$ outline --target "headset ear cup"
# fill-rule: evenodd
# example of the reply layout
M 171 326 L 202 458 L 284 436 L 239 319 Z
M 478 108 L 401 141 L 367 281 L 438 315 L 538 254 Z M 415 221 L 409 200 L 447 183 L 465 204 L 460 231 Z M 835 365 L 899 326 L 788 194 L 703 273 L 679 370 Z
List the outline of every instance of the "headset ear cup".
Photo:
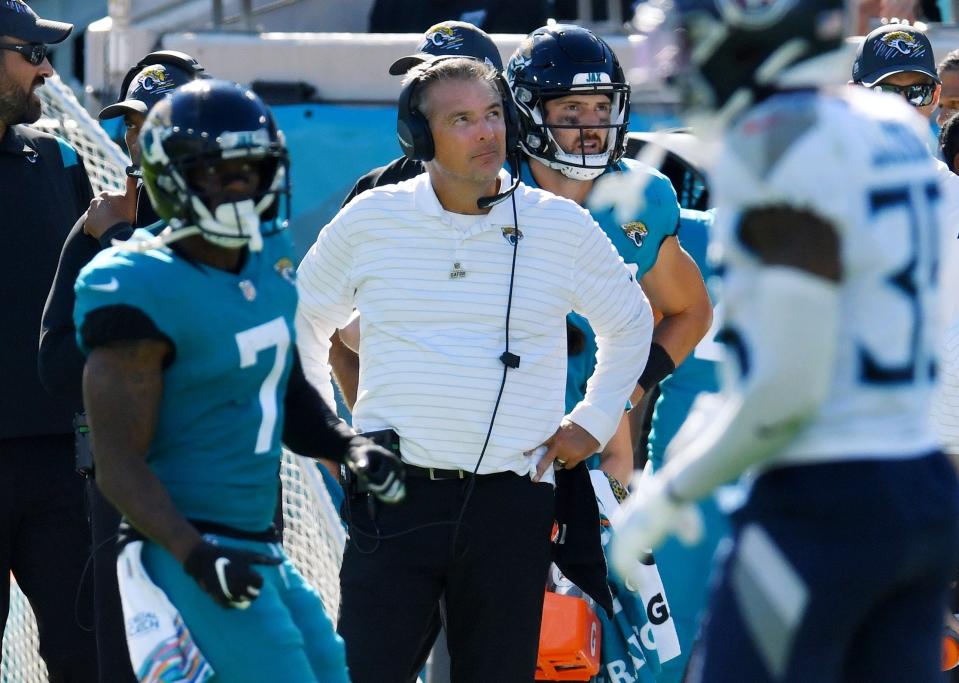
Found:
M 428 122 L 422 114 L 412 108 L 413 93 L 420 79 L 414 79 L 404 87 L 398 100 L 397 115 L 397 139 L 405 155 L 411 160 L 428 161 L 434 157 L 434 144 Z
M 501 72 L 497 77 L 497 81 L 503 100 L 504 121 L 506 130 L 506 152 L 508 157 L 518 149 L 520 136 L 520 126 L 518 110 L 510 86 Z

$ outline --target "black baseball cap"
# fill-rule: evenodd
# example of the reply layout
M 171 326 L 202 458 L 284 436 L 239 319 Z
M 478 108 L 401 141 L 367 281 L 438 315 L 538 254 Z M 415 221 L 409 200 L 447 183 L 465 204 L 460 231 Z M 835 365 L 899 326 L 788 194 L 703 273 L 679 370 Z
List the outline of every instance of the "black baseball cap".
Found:
M 402 57 L 393 62 L 389 69 L 390 75 L 403 75 L 411 68 L 428 61 L 433 57 L 450 55 L 476 58 L 484 61 L 498 71 L 503 71 L 502 59 L 495 44 L 486 32 L 470 23 L 450 20 L 439 23 L 431 27 L 425 32 L 416 54 Z
M 917 72 L 928 76 L 937 83 L 941 82 L 936 69 L 936 64 L 931 44 L 925 33 L 914 26 L 898 23 L 892 23 L 877 28 L 868 34 L 859 48 L 853 65 L 852 80 L 867 87 L 871 87 L 890 75 L 907 72 Z
M 100 120 L 115 118 L 133 112 L 145 114 L 168 93 L 196 78 L 195 74 L 171 64 L 151 64 L 140 70 L 130 83 L 122 100 L 106 107 L 97 115 Z
M 42 19 L 22 0 L 0 0 L 0 35 L 13 37 L 30 43 L 41 44 L 54 44 L 65 40 L 73 30 L 73 24 Z

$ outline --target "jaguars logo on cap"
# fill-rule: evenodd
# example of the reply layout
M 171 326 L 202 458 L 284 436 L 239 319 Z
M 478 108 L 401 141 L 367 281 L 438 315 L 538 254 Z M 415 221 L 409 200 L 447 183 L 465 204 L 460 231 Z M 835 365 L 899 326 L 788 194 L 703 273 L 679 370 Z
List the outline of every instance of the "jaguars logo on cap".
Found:
M 635 244 L 636 248 L 641 248 L 648 233 L 648 228 L 642 221 L 634 221 L 622 225 L 621 227 L 628 239 Z
M 436 48 L 444 50 L 459 50 L 464 41 L 464 37 L 452 27 L 442 24 L 437 24 L 430 28 L 424 35 L 423 48 L 429 44 Z
M 23 0 L 4 0 L 3 5 L 8 9 L 18 13 L 27 14 L 32 14 L 32 12 Z
M 913 33 L 903 30 L 899 30 L 890 32 L 882 36 L 881 40 L 874 42 L 874 48 L 878 57 L 885 59 L 889 59 L 900 55 L 914 57 L 921 57 L 925 52 L 925 46 L 916 37 Z
M 176 89 L 176 84 L 163 65 L 155 65 L 145 68 L 138 76 L 133 90 L 137 90 L 141 89 L 148 93 L 155 94 L 159 94 Z

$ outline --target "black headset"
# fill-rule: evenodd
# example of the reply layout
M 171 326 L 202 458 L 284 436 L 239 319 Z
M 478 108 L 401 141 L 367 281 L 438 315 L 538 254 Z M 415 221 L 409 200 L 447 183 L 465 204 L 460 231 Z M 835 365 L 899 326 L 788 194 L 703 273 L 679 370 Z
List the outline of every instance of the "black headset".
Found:
M 183 52 L 172 50 L 162 50 L 149 53 L 135 65 L 129 69 L 122 81 L 118 101 L 124 100 L 130 85 L 138 73 L 147 66 L 160 65 L 175 67 L 187 72 L 194 79 L 200 78 L 205 69 L 195 58 Z
M 426 69 L 408 82 L 403 88 L 398 99 L 397 122 L 397 137 L 404 154 L 411 160 L 428 161 L 434 158 L 435 150 L 433 137 L 426 117 L 412 106 L 413 96 L 424 75 L 438 64 L 444 61 L 461 58 L 472 59 L 476 58 L 455 55 L 435 57 Z M 501 72 L 496 72 L 496 83 L 502 98 L 504 118 L 506 129 L 506 146 L 507 158 L 518 148 L 520 132 L 518 112 L 509 86 Z

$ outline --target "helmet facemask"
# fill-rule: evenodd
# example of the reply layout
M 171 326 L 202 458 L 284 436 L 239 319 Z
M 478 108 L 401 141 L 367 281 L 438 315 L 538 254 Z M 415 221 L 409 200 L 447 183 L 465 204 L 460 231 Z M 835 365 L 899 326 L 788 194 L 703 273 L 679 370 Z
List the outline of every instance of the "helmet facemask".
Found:
M 270 141 L 264 130 L 249 132 L 228 132 L 221 135 L 221 144 L 225 149 L 189 156 L 177 155 L 175 161 L 167 154 L 163 141 L 151 140 L 144 150 L 152 156 L 151 161 L 160 163 L 166 170 L 155 178 L 155 188 L 148 181 L 147 188 L 151 195 L 159 193 L 173 214 L 168 220 L 175 236 L 167 241 L 198 233 L 213 244 L 232 249 L 248 246 L 251 251 L 261 251 L 263 234 L 272 234 L 284 228 L 288 219 L 290 200 L 288 157 L 282 141 Z M 196 182 L 196 172 L 209 171 L 237 160 L 248 160 L 257 166 L 258 182 L 248 195 L 221 201 L 211 208 L 211 199 L 206 188 Z M 231 146 L 230 137 L 252 140 L 253 144 Z M 229 184 L 232 176 L 220 180 L 220 186 Z M 262 230 L 262 222 L 270 222 L 270 230 Z M 281 207 L 286 215 L 280 217 Z M 154 137 L 160 133 L 155 128 Z
M 249 148 L 243 154 L 223 155 L 222 159 L 199 158 L 174 165 L 175 176 L 182 180 L 186 200 L 184 217 L 198 228 L 205 239 L 224 248 L 237 248 L 248 246 L 251 251 L 260 251 L 262 247 L 261 222 L 275 217 L 280 200 L 279 195 L 289 196 L 286 154 L 280 149 Z M 239 194 L 224 189 L 255 170 L 257 175 L 256 184 L 247 191 Z M 248 161 L 254 168 L 239 168 L 237 161 Z M 209 182 L 201 180 L 204 173 L 209 174 Z M 270 235 L 279 227 L 266 232 Z
M 628 124 L 629 110 L 629 86 L 624 83 L 602 83 L 560 88 L 531 88 L 523 84 L 515 85 L 515 92 L 518 105 L 524 112 L 527 125 L 521 140 L 522 147 L 529 156 L 538 160 L 548 167 L 559 171 L 568 178 L 583 181 L 595 179 L 622 157 Z M 546 123 L 546 102 L 572 95 L 604 95 L 610 99 L 610 119 L 608 123 L 596 123 L 585 125 L 577 123 Z M 606 139 L 601 153 L 565 152 L 554 132 L 560 130 L 578 130 L 580 150 L 586 148 L 587 131 L 606 131 Z

